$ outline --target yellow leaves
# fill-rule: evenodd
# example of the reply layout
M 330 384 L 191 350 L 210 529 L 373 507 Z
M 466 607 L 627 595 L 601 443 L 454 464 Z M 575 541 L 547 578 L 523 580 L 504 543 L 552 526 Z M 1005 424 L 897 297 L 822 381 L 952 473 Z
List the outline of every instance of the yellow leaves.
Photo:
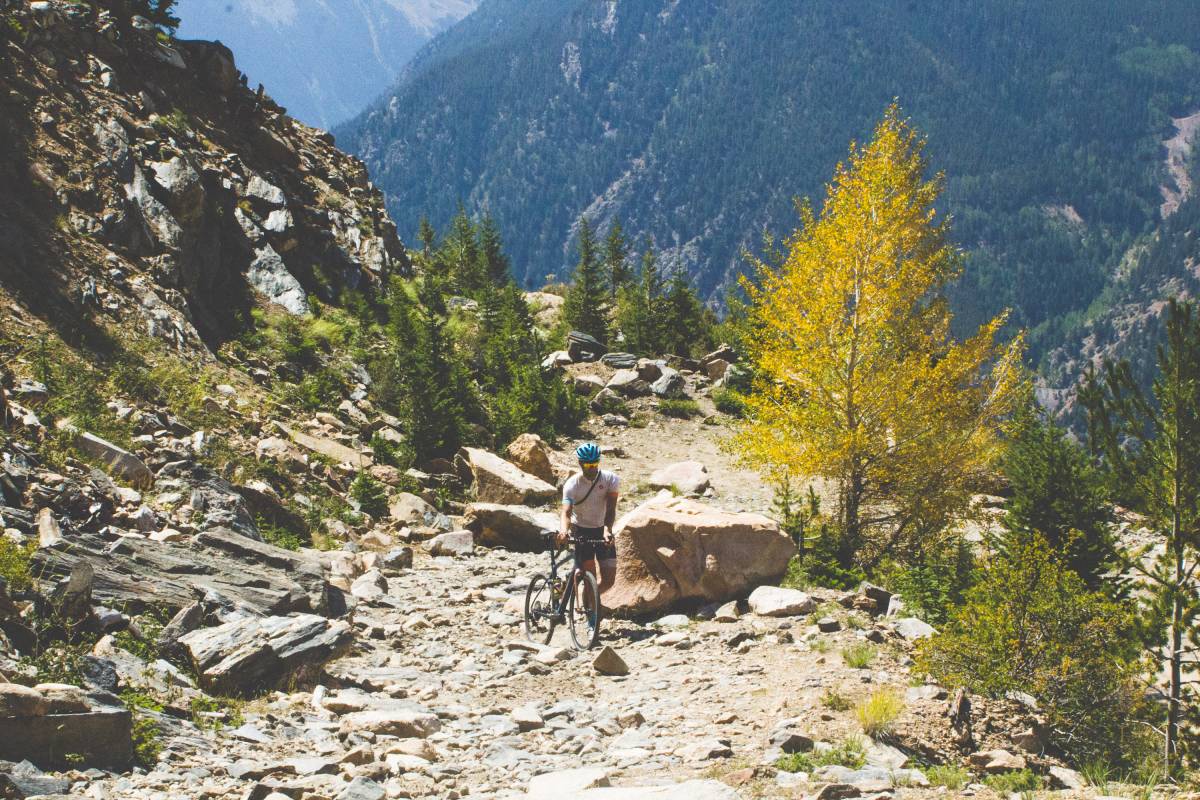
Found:
M 745 461 L 766 471 L 785 469 L 793 473 L 831 478 L 841 486 L 840 506 L 868 509 L 868 519 L 888 519 L 872 537 L 894 543 L 908 525 L 928 528 L 930 520 L 948 517 L 965 505 L 969 481 L 996 455 L 998 428 L 1013 409 L 1023 380 L 1021 337 L 1003 346 L 995 341 L 1005 319 L 999 316 L 962 343 L 950 335 L 951 313 L 940 293 L 960 272 L 961 255 L 948 239 L 948 222 L 933 208 L 942 184 L 941 175 L 925 180 L 924 142 L 892 105 L 865 146 L 851 145 L 848 161 L 838 165 L 819 215 L 806 202 L 799 205 L 800 225 L 785 242 L 786 252 L 780 264 L 756 263 L 756 281 L 744 281 L 750 300 L 750 355 L 760 379 L 749 405 L 752 413 L 732 443 Z M 843 524 L 860 524 L 848 515 Z

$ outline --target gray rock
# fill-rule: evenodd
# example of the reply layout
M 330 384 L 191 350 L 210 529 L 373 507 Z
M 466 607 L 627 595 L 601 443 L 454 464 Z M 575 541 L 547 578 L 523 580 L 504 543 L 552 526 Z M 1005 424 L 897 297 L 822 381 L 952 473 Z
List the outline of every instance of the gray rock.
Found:
M 205 191 L 199 175 L 188 162 L 178 155 L 166 162 L 153 162 L 148 164 L 154 173 L 154 181 L 164 189 L 168 197 L 168 206 L 177 218 L 187 224 L 197 220 L 204 214 Z
M 450 556 L 468 556 L 473 553 L 474 545 L 474 534 L 469 530 L 463 530 L 440 534 L 429 541 L 428 548 L 431 555 L 439 556 L 443 555 Z
M 663 398 L 675 398 L 684 396 L 686 382 L 681 374 L 675 370 L 668 367 L 663 367 L 661 376 L 651 384 L 650 388 L 654 395 Z
M 247 185 L 245 195 L 249 198 L 258 200 L 269 206 L 284 206 L 287 200 L 283 190 L 256 175 L 251 177 Z
M 356 598 L 365 602 L 378 602 L 388 595 L 388 586 L 387 581 L 382 572 L 376 569 L 371 569 L 354 579 L 349 592 Z
M 91 433 L 81 431 L 75 439 L 75 445 L 83 452 L 103 462 L 110 473 L 138 488 L 146 488 L 154 482 L 154 475 L 143 461 L 125 450 Z
M 619 370 L 634 368 L 638 362 L 637 356 L 631 353 L 623 352 L 608 352 L 600 358 L 601 363 Z
M 667 465 L 656 470 L 651 475 L 648 482 L 651 488 L 658 489 L 671 489 L 687 495 L 700 495 L 712 485 L 705 465 L 697 461 L 685 461 Z
M 288 270 L 279 254 L 269 245 L 263 245 L 255 250 L 253 259 L 246 273 L 246 277 L 251 286 L 268 300 L 280 306 L 292 314 L 299 316 L 308 313 L 307 295 L 299 282 Z
M 477 543 L 487 547 L 500 547 L 519 552 L 540 552 L 546 547 L 541 535 L 543 531 L 557 530 L 559 520 L 554 513 L 536 511 L 525 506 L 490 503 L 471 503 L 465 510 L 463 526 L 475 533 Z
M 638 372 L 633 369 L 619 369 L 610 379 L 606 385 L 607 388 L 620 394 L 630 397 L 644 396 L 650 393 L 650 387 L 648 383 L 640 378 Z
M 22 799 L 27 798 L 66 795 L 70 788 L 69 779 L 48 776 L 27 760 L 19 763 L 10 763 L 0 762 L 0 796 Z
M 126 769 L 132 759 L 132 719 L 129 710 L 118 707 L 100 709 L 84 713 L 26 717 L 0 717 L 0 759 L 18 761 L 26 759 L 44 769 L 73 769 L 92 766 L 110 769 Z M 68 761 L 67 754 L 80 757 L 82 762 Z
M 391 549 L 380 558 L 378 564 L 384 569 L 388 571 L 393 572 L 411 568 L 413 564 L 413 549 L 408 546 L 402 546 Z
M 436 714 L 409 709 L 382 709 L 349 713 L 341 718 L 340 731 L 345 734 L 365 731 L 375 734 L 393 736 L 401 738 L 426 738 L 441 729 L 441 723 Z
M 757 615 L 774 617 L 797 616 L 813 613 L 817 606 L 816 601 L 806 593 L 797 590 L 771 586 L 760 586 L 751 593 L 748 599 L 749 608 Z
M 617 652 L 610 646 L 604 646 L 593 660 L 592 664 L 594 671 L 602 675 L 621 676 L 629 674 L 629 667 Z
M 587 361 L 595 361 L 608 351 L 599 341 L 589 334 L 573 330 L 568 333 L 567 342 L 567 352 L 572 361 L 576 362 Z
M 336 800 L 383 800 L 387 795 L 385 788 L 379 784 L 367 778 L 359 777 L 351 781 L 341 792 L 336 795 Z
M 32 561 L 44 578 L 66 578 L 79 563 L 86 562 L 94 569 L 93 596 L 107 606 L 126 609 L 126 613 L 140 613 L 153 605 L 174 613 L 200 599 L 216 608 L 241 606 L 261 614 L 284 614 L 292 612 L 326 613 L 331 610 L 332 592 L 317 557 L 301 552 L 295 552 L 250 539 L 228 529 L 214 529 L 197 534 L 190 543 L 158 543 L 126 537 L 112 543 L 91 534 L 76 535 L 68 545 L 38 550 Z
M 228 622 L 214 628 L 197 630 L 180 637 L 179 642 L 186 651 L 204 689 L 218 693 L 245 696 L 314 677 L 326 662 L 344 653 L 354 641 L 348 622 L 333 621 L 312 614 L 301 614 L 288 617 L 246 617 Z
M 930 637 L 937 633 L 936 629 L 932 626 L 917 618 L 910 617 L 908 618 L 901 618 L 894 621 L 894 628 L 898 634 L 908 641 L 912 641 Z

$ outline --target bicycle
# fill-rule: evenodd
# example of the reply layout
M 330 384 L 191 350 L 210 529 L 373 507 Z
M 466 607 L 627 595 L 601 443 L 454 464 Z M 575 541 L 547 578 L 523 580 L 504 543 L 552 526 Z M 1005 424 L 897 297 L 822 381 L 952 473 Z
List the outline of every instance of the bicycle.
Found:
M 557 624 L 566 622 L 576 649 L 583 650 L 592 648 L 598 643 L 601 612 L 598 586 L 595 576 L 580 565 L 574 566 L 565 578 L 559 576 L 559 570 L 567 561 L 575 559 L 574 550 L 558 549 L 554 532 L 546 531 L 541 534 L 548 547 L 550 563 L 550 574 L 539 573 L 532 578 L 527 589 L 524 608 L 524 624 L 525 636 L 529 641 L 549 644 Z M 600 540 L 588 540 L 570 536 L 573 542 L 589 542 L 596 544 Z M 562 558 L 556 558 L 559 552 L 565 553 Z

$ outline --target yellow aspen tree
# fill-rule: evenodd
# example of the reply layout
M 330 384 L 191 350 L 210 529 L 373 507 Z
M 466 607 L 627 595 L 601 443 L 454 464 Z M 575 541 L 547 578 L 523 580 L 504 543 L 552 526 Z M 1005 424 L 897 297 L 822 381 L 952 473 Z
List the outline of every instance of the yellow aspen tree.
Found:
M 886 558 L 902 561 L 967 508 L 973 487 L 1000 450 L 1000 430 L 1024 394 L 1023 339 L 997 343 L 1003 314 L 962 342 L 951 335 L 951 313 L 942 291 L 961 272 L 961 254 L 948 238 L 949 220 L 934 209 L 944 178 L 925 179 L 924 142 L 892 104 L 864 147 L 851 143 L 848 161 L 838 164 L 819 217 L 807 201 L 799 204 L 800 225 L 783 243 L 778 264 L 756 260 L 757 278 L 743 281 L 748 297 L 748 355 L 758 377 L 748 402 L 751 414 L 729 443 L 744 461 L 768 475 L 785 472 L 830 480 L 837 493 L 836 555 L 841 566 L 870 569 Z

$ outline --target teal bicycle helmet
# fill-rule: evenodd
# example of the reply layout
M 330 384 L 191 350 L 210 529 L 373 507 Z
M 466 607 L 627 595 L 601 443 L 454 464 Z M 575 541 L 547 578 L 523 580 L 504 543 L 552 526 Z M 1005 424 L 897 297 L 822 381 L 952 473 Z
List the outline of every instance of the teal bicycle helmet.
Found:
M 581 463 L 595 463 L 599 461 L 601 456 L 599 447 L 595 443 L 589 442 L 579 446 L 575 452 L 578 459 Z

